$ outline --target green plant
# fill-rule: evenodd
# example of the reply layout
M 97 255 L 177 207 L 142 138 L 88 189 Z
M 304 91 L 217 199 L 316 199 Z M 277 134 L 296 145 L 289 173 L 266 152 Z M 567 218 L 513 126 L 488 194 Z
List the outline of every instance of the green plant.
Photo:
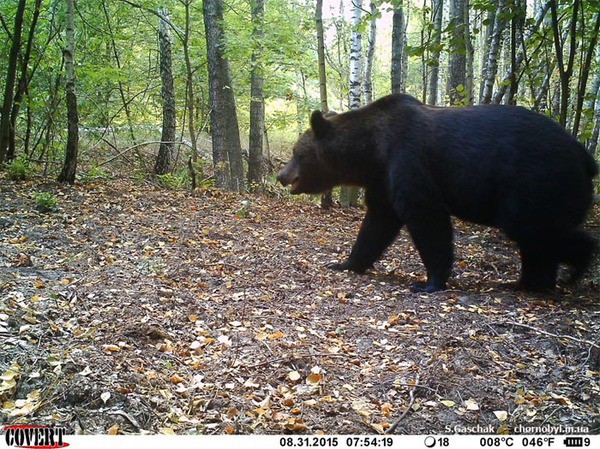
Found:
M 186 176 L 185 172 L 174 172 L 161 175 L 157 175 L 158 183 L 163 187 L 168 189 L 175 190 L 182 189 L 188 182 L 188 176 Z
M 143 170 L 139 168 L 135 169 L 131 177 L 132 182 L 138 185 L 142 185 L 146 183 L 147 179 L 147 173 Z
M 36 209 L 41 212 L 45 213 L 50 212 L 54 212 L 58 210 L 58 202 L 56 198 L 52 193 L 48 192 L 43 192 L 34 194 L 34 198 L 36 202 Z
M 32 177 L 34 170 L 30 163 L 28 162 L 24 156 L 20 156 L 15 159 L 11 161 L 6 164 L 6 170 L 8 178 L 14 181 L 24 181 Z
M 94 182 L 99 181 L 106 180 L 110 178 L 110 174 L 104 169 L 96 166 L 92 168 L 83 174 L 81 178 L 82 182 Z
M 199 158 L 193 165 L 196 176 L 197 188 L 202 189 L 208 189 L 214 187 L 214 178 L 210 175 L 211 163 L 203 158 Z M 185 178 L 190 178 L 189 169 L 186 173 L 187 177 Z

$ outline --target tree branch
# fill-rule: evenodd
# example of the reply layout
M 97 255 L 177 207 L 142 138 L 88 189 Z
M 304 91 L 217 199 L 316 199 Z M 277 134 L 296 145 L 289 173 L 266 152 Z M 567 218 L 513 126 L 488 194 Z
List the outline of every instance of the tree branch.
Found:
M 169 26 L 176 34 L 179 40 L 183 43 L 184 38 L 184 34 L 182 30 L 178 27 L 168 18 L 162 15 L 160 12 L 144 6 L 133 2 L 129 0 L 118 0 L 135 8 L 140 9 L 154 15 L 160 19 L 165 21 Z
M 497 323 L 500 324 L 507 324 L 528 329 L 541 334 L 554 338 L 562 339 L 566 339 L 580 343 L 582 343 L 593 346 L 598 346 L 597 343 L 587 340 L 580 339 L 567 335 L 561 335 L 548 332 L 529 325 L 519 323 L 515 322 L 510 322 L 506 323 Z

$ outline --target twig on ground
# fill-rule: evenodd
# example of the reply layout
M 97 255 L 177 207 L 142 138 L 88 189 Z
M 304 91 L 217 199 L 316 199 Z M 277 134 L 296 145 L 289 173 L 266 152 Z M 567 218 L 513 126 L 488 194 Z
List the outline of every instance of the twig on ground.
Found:
M 135 418 L 133 417 L 129 414 L 121 410 L 117 410 L 115 411 L 108 412 L 109 415 L 116 415 L 124 417 L 127 421 L 129 421 L 132 426 L 137 430 L 143 429 L 142 428 Z
M 385 432 L 385 434 L 389 434 L 393 433 L 399 424 L 407 415 L 412 408 L 414 404 L 415 400 L 414 392 L 418 386 L 419 380 L 419 375 L 418 373 L 415 379 L 414 384 L 411 389 L 409 394 L 410 400 L 409 404 L 406 409 L 402 414 Z
M 581 339 L 567 335 L 563 335 L 551 333 L 537 328 L 535 327 L 520 323 L 514 322 L 508 322 L 506 323 L 496 323 L 499 324 L 507 324 L 511 325 L 525 328 L 544 335 L 555 338 L 562 339 L 568 339 L 575 342 L 582 343 L 593 346 L 597 346 L 597 344 L 591 341 L 587 340 Z

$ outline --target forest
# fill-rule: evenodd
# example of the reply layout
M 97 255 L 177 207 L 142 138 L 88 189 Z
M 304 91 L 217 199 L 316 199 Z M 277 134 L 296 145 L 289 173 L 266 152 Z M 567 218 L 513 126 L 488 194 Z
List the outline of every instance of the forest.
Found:
M 314 110 L 341 112 L 356 109 L 390 93 L 408 93 L 427 105 L 464 108 L 474 105 L 520 105 L 551 118 L 579 141 L 597 162 L 600 158 L 600 0 L 2 0 L 0 12 L 0 424 L 64 425 L 70 434 L 455 434 L 469 426 L 491 426 L 497 434 L 511 434 L 521 426 L 539 430 L 552 425 L 558 433 L 599 434 L 600 374 L 599 318 L 600 259 L 576 285 L 560 284 L 556 292 L 530 294 L 509 287 L 519 274 L 518 248 L 496 230 L 455 220 L 456 261 L 448 290 L 429 294 L 412 293 L 409 285 L 425 275 L 418 254 L 405 230 L 371 272 L 363 276 L 324 268 L 349 252 L 364 214 L 364 191 L 344 185 L 324 194 L 293 196 L 275 181 Z M 583 227 L 600 238 L 600 210 L 597 200 Z

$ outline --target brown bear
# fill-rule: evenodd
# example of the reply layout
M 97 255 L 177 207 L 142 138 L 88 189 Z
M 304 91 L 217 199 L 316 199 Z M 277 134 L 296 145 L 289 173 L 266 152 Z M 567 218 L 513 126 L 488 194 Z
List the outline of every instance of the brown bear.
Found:
M 310 117 L 311 128 L 300 137 L 293 150 L 293 157 L 277 176 L 282 185 L 291 185 L 291 194 L 323 192 L 337 185 L 354 185 L 364 187 L 367 212 L 348 260 L 329 267 L 362 273 L 374 264 L 405 224 L 427 270 L 427 284 L 414 286 L 414 291 L 432 292 L 445 289 L 453 261 L 453 235 L 451 216 L 500 229 L 519 246 L 522 265 L 520 286 L 528 290 L 539 291 L 555 289 L 558 266 L 562 263 L 571 267 L 574 280 L 589 267 L 597 243 L 592 237 L 579 229 L 591 204 L 594 176 L 598 175 L 598 164 L 577 140 L 551 119 L 521 107 L 504 106 L 442 107 L 427 106 L 409 95 L 397 94 L 384 97 L 362 108 L 327 117 L 317 110 Z

